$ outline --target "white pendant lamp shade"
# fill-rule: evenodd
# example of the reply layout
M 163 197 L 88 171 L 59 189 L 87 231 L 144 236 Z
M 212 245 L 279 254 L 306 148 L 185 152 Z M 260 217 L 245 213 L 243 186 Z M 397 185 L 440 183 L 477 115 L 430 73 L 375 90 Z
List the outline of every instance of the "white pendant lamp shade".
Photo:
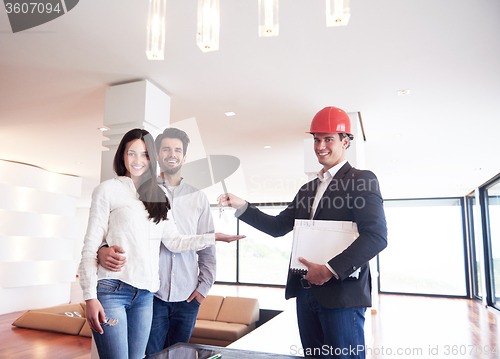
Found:
M 198 14 L 197 37 L 197 44 L 203 53 L 204 52 L 215 51 L 219 49 L 220 16 L 219 11 L 219 0 L 198 0 Z
M 259 22 L 259 37 L 267 37 L 278 36 L 279 32 L 279 0 L 258 0 Z
M 149 60 L 164 60 L 165 39 L 166 23 L 166 0 L 149 0 L 149 12 L 147 30 L 147 43 L 146 54 Z
M 350 0 L 326 0 L 326 11 L 327 27 L 344 26 L 348 24 L 350 17 Z

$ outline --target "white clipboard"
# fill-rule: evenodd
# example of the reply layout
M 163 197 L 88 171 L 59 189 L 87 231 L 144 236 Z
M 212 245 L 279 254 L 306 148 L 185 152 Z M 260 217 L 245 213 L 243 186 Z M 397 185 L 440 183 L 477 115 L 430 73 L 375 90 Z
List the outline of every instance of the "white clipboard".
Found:
M 323 265 L 349 247 L 359 235 L 356 223 L 348 221 L 305 220 L 300 220 L 296 219 L 294 228 L 290 269 L 292 273 L 299 274 L 307 274 L 307 267 L 297 259 L 302 257 L 310 262 Z

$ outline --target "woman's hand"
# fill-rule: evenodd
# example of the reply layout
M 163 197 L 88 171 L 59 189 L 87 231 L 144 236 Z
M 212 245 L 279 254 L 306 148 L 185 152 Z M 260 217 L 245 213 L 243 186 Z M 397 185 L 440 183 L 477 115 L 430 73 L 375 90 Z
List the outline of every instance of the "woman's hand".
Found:
M 222 233 L 215 233 L 215 240 L 218 241 L 228 242 L 228 243 L 247 237 L 244 235 L 230 235 Z
M 86 318 L 91 328 L 95 331 L 101 334 L 104 332 L 100 324 L 106 322 L 106 317 L 102 306 L 98 299 L 91 299 L 86 301 Z

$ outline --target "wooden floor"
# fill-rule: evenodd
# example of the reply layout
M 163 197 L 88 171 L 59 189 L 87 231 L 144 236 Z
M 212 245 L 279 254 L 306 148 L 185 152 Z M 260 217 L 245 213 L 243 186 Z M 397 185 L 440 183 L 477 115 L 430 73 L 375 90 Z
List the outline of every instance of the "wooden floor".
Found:
M 372 359 L 387 358 L 500 358 L 500 313 L 483 307 L 479 302 L 471 300 L 434 298 L 410 296 L 381 295 L 378 313 L 372 316 L 368 310 L 365 328 L 367 341 L 367 357 Z M 24 312 L 0 315 L 0 358 L 53 359 L 90 359 L 90 338 L 17 328 L 10 324 Z M 214 286 L 210 294 L 257 297 L 262 308 L 279 309 L 287 307 L 284 298 L 284 290 L 258 287 L 244 287 Z M 72 295 L 72 302 L 81 302 L 81 293 L 76 285 Z M 497 353 L 486 355 L 487 351 L 497 347 Z M 280 335 L 286 335 L 286 327 Z M 255 343 L 256 349 L 259 343 Z
M 379 312 L 368 319 L 367 323 L 371 328 L 365 326 L 365 331 L 367 338 L 367 354 L 371 354 L 371 358 L 403 357 L 412 358 L 500 358 L 500 315 L 498 311 L 485 308 L 480 302 L 474 300 L 433 298 L 412 296 L 380 295 Z M 496 353 L 492 353 L 492 348 L 496 348 Z
M 24 313 L 24 311 L 0 315 L 0 358 L 33 359 L 90 359 L 91 339 L 87 337 L 76 336 L 29 329 L 18 328 L 11 325 L 14 321 Z M 83 295 L 78 283 L 76 282 L 72 284 L 71 303 L 78 303 L 83 301 Z

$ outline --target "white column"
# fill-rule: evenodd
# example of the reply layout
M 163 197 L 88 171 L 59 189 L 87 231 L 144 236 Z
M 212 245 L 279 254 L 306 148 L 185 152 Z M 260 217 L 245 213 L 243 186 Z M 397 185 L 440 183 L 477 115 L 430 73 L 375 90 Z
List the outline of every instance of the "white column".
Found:
M 125 133 L 134 128 L 139 128 L 144 129 L 150 132 L 154 138 L 170 125 L 170 97 L 157 87 L 146 80 L 134 82 L 120 85 L 112 86 L 106 89 L 105 108 L 104 119 L 103 124 L 110 129 L 103 134 L 108 138 L 102 143 L 106 150 L 102 152 L 101 171 L 101 181 L 115 177 L 112 164 L 114 156 L 121 139 Z
M 70 299 L 71 283 L 75 281 L 76 271 L 76 264 L 73 258 L 74 244 L 78 234 L 78 221 L 76 215 L 76 198 L 81 196 L 82 178 L 47 171 L 38 167 L 25 164 L 0 160 L 0 243 L 0 314 L 23 310 L 34 309 L 69 303 Z
M 349 148 L 346 152 L 346 158 L 352 166 L 361 169 L 365 169 L 365 146 L 361 125 L 359 114 L 358 111 L 354 113 L 348 113 L 349 117 L 351 121 L 351 131 L 354 138 Z
M 314 140 L 311 134 L 311 138 L 305 139 L 303 144 L 304 148 L 304 171 L 308 178 L 309 181 L 315 178 L 317 173 L 321 170 L 322 167 L 317 158 L 314 152 Z

